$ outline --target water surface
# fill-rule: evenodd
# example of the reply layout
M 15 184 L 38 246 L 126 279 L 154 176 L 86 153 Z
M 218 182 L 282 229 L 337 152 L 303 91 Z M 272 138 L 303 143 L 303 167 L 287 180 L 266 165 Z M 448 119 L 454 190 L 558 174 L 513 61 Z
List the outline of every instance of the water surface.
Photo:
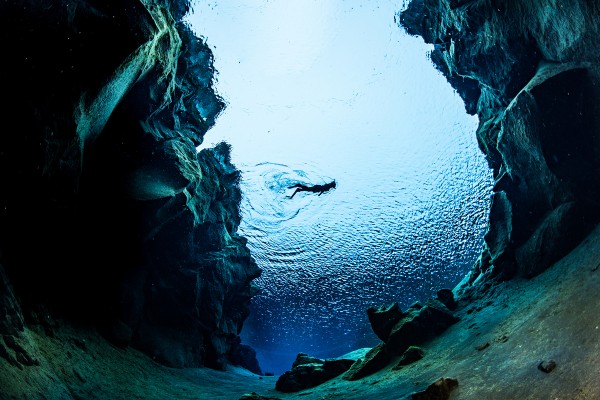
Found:
M 371 347 L 378 343 L 368 324 L 365 308 L 398 301 L 404 308 L 416 300 L 424 301 L 442 287 L 454 287 L 471 267 L 480 250 L 487 221 L 492 178 L 474 137 L 478 118 L 466 115 L 462 101 L 428 59 L 429 48 L 421 39 L 408 36 L 393 21 L 403 2 L 386 1 L 298 0 L 224 0 L 196 6 L 189 19 L 195 31 L 213 48 L 218 75 L 217 90 L 229 105 L 205 138 L 207 147 L 226 139 L 233 147 L 232 160 L 242 172 L 243 205 L 240 233 L 250 239 L 248 244 L 264 275 L 256 281 L 262 292 L 254 300 L 242 334 L 243 341 L 256 349 L 263 370 L 279 374 L 289 368 L 298 351 L 319 357 L 334 357 L 359 347 Z M 291 184 L 323 184 L 335 179 L 338 187 L 319 196 L 301 191 L 291 200 Z

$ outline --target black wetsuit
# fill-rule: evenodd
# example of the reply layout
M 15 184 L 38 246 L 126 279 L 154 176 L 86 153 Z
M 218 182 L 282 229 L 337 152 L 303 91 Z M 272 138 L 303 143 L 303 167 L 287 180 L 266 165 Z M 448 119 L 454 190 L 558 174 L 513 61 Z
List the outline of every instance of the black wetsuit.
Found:
M 325 192 L 330 190 L 336 187 L 336 183 L 337 182 L 333 181 L 329 183 L 322 185 L 316 185 L 310 186 L 302 184 L 298 184 L 288 187 L 288 189 L 295 188 L 296 189 L 292 195 L 288 198 L 293 198 L 295 194 L 301 191 L 311 192 L 318 193 L 318 197 Z

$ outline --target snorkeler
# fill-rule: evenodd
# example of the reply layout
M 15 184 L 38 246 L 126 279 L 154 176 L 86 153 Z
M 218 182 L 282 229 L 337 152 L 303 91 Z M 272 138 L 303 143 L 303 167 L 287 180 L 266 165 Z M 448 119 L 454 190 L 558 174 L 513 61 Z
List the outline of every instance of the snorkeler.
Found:
M 318 197 L 325 192 L 330 190 L 336 187 L 336 183 L 335 180 L 331 182 L 323 185 L 316 185 L 310 186 L 302 184 L 296 184 L 287 188 L 290 189 L 296 189 L 292 195 L 288 198 L 293 198 L 295 194 L 301 191 L 311 192 L 318 193 Z

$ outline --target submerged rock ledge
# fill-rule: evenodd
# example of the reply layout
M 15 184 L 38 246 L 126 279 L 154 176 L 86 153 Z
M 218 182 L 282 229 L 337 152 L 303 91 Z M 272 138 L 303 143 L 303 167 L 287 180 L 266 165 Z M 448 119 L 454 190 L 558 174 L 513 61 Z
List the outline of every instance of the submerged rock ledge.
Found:
M 399 13 L 399 23 L 408 33 L 422 37 L 426 42 L 435 45 L 430 58 L 464 100 L 467 112 L 479 116 L 478 141 L 494 174 L 495 183 L 485 247 L 479 260 L 460 291 L 477 290 L 476 280 L 490 281 L 518 276 L 531 277 L 540 273 L 569 252 L 598 222 L 600 215 L 598 200 L 600 192 L 600 132 L 598 103 L 599 63 L 600 50 L 598 46 L 600 6 L 595 2 L 576 0 L 569 2 L 526 0 L 501 2 L 489 0 L 412 0 L 404 11 Z

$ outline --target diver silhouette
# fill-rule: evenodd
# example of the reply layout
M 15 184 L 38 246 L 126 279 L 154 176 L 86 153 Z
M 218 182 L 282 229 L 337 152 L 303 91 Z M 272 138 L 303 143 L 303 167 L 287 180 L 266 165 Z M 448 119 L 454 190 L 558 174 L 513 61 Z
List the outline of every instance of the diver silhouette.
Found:
M 301 184 L 299 183 L 288 187 L 288 189 L 296 189 L 291 196 L 287 198 L 293 198 L 295 194 L 301 191 L 311 192 L 318 193 L 318 197 L 325 192 L 330 190 L 336 187 L 336 182 L 335 180 L 331 182 L 323 185 L 312 185 L 312 186 Z

